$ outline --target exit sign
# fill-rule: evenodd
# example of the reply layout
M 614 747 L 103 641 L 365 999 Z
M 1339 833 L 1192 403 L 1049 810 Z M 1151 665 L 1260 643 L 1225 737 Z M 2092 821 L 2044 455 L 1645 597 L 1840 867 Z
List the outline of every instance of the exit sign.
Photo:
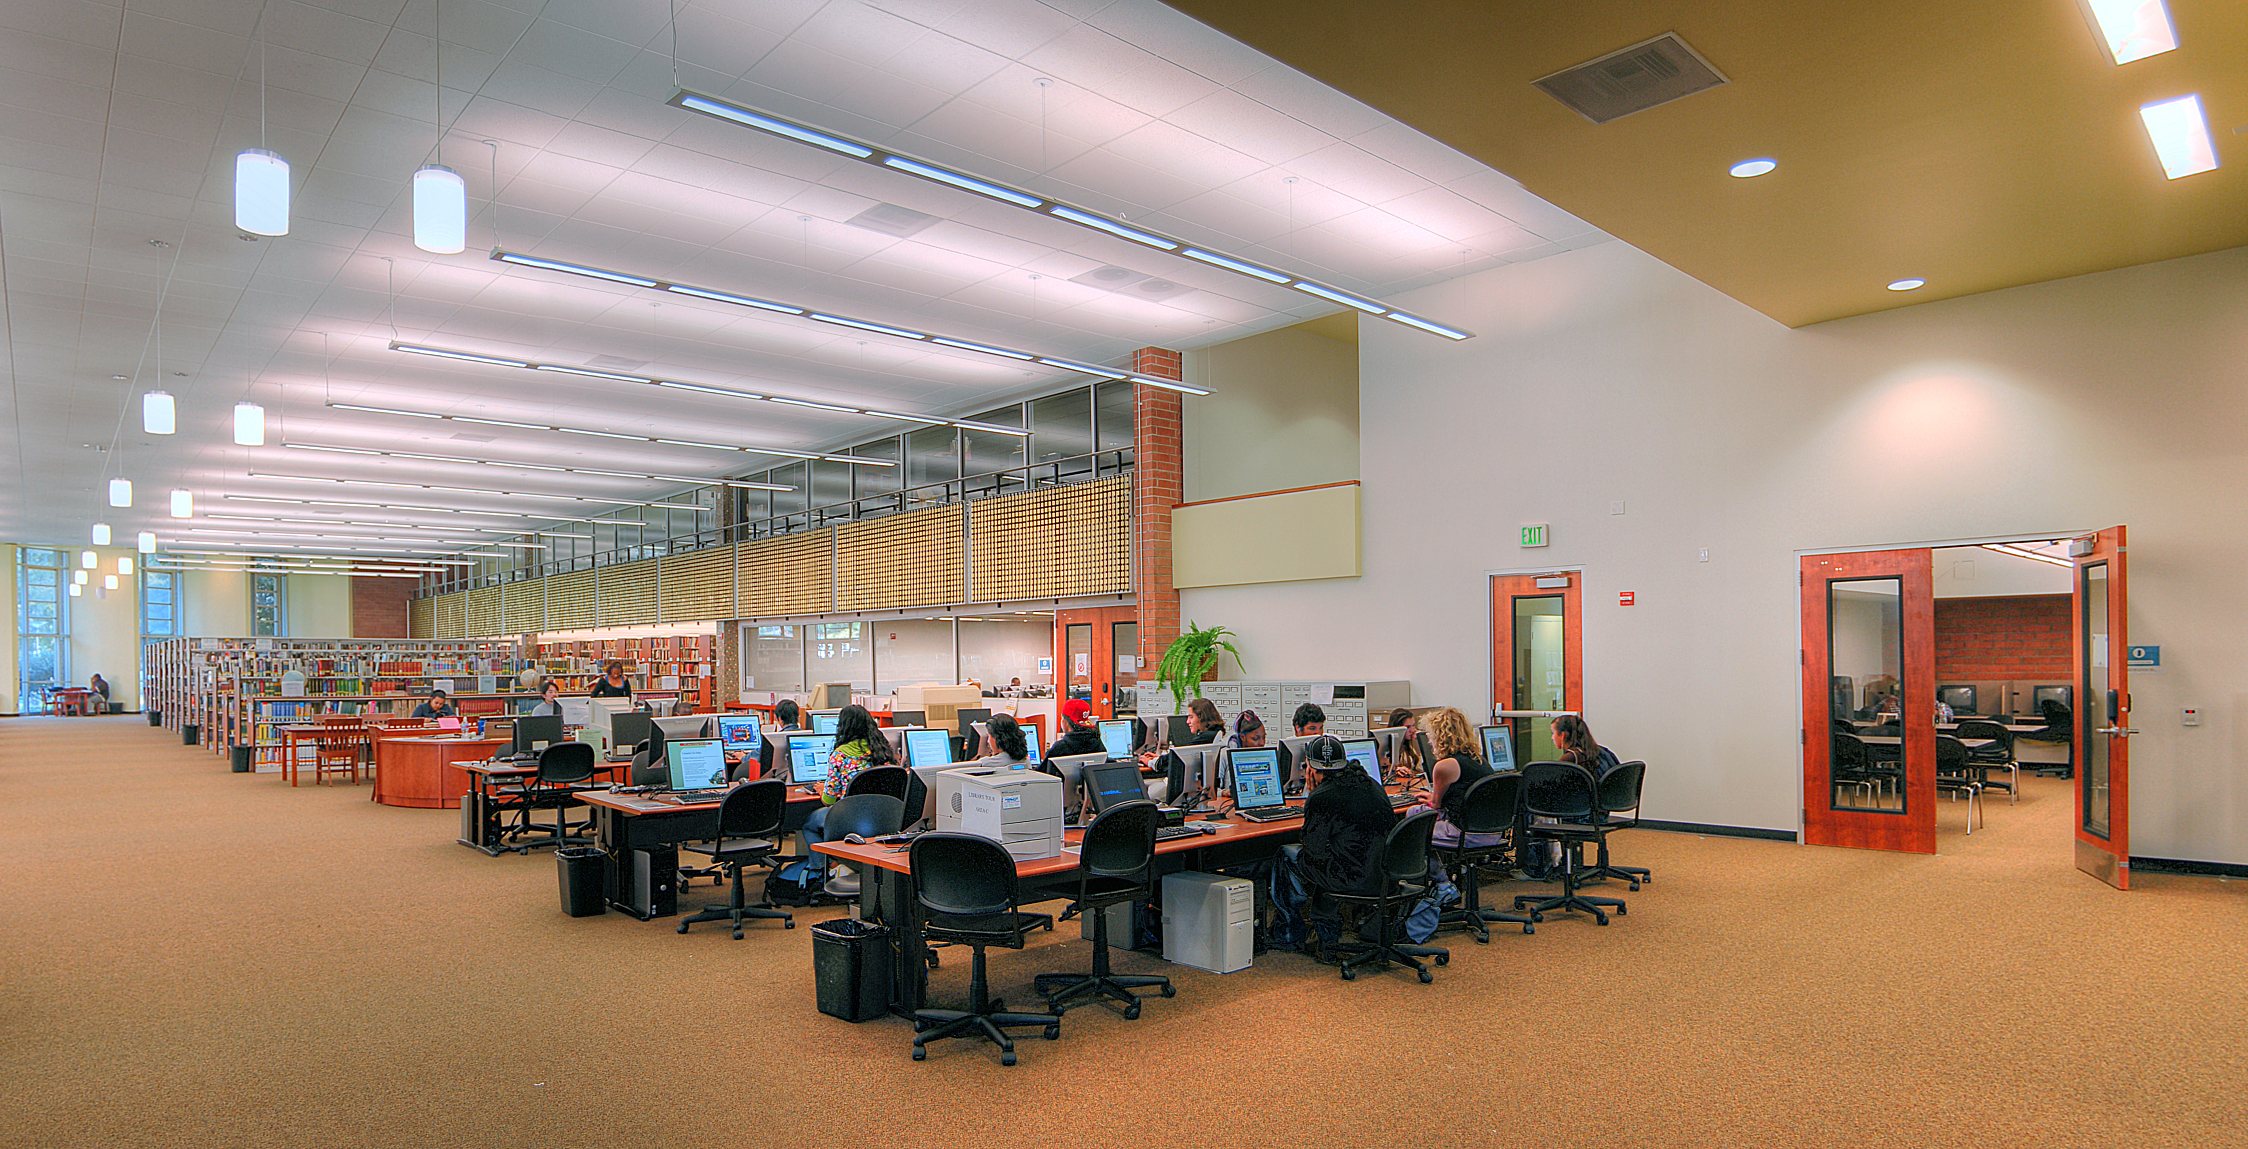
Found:
M 1548 524 L 1535 524 L 1522 526 L 1520 530 L 1520 546 L 1526 548 L 1548 546 Z

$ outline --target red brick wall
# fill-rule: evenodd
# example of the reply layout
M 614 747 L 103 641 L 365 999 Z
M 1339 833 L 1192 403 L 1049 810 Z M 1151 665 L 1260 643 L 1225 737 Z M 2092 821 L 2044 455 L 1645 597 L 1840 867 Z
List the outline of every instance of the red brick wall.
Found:
M 1939 682 L 2018 680 L 2067 681 L 2072 673 L 2071 598 L 2067 594 L 1936 599 L 1934 617 L 1936 671 Z
M 1135 386 L 1135 442 L 1134 585 L 1139 617 L 1138 634 L 1144 681 L 1153 681 L 1152 670 L 1180 631 L 1179 598 L 1172 582 L 1171 510 L 1183 499 L 1180 393 L 1142 384 Z M 1180 352 L 1152 347 L 1135 351 L 1133 369 L 1140 374 L 1169 379 L 1184 379 Z
M 352 577 L 351 582 L 352 610 L 352 638 L 410 638 L 410 619 L 408 597 L 417 584 L 413 579 Z

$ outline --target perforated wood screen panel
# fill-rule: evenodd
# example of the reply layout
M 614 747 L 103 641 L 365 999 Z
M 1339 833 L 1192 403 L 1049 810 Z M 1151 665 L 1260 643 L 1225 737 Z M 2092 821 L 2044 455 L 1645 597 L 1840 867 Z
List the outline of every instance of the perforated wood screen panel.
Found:
M 833 610 L 833 533 L 832 529 L 741 544 L 739 617 L 821 613 Z
M 584 570 L 551 575 L 545 579 L 547 599 L 545 629 L 552 630 L 586 629 L 594 626 L 594 571 Z
M 410 637 L 419 639 L 434 638 L 435 616 L 435 599 L 428 597 L 412 599 L 409 604 L 410 616 Z
M 683 555 L 665 556 L 660 559 L 660 592 L 659 615 L 662 622 L 726 619 L 734 617 L 734 568 L 736 561 L 736 546 L 721 546 Z
M 465 637 L 465 611 L 467 595 L 464 591 L 438 596 L 435 600 L 435 619 L 432 637 L 440 639 L 457 639 Z
M 836 527 L 836 610 L 860 610 L 957 603 L 965 600 L 963 509 L 954 505 Z
M 657 601 L 656 560 L 651 558 L 597 569 L 597 626 L 607 626 L 647 624 L 655 622 Z
M 467 592 L 465 626 L 464 637 L 488 637 L 500 633 L 502 623 L 501 610 L 501 588 L 495 585 L 473 588 Z
M 1120 477 L 969 504 L 972 565 L 970 601 L 986 601 L 1129 593 L 1131 588 L 1131 478 Z
M 502 615 L 505 634 L 520 635 L 544 629 L 544 614 L 546 594 L 546 579 L 526 580 L 502 585 Z

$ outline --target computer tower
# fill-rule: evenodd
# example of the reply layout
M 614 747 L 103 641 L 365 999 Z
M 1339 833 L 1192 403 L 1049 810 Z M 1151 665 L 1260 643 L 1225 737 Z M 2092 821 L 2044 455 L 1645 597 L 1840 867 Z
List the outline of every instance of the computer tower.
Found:
M 633 912 L 643 919 L 677 914 L 677 851 L 675 847 L 657 847 L 650 849 L 634 849 L 631 853 L 631 871 L 627 881 L 626 900 Z
M 1162 884 L 1162 912 L 1164 959 L 1214 973 L 1229 973 L 1248 967 L 1252 961 L 1254 901 L 1253 885 L 1249 880 L 1192 872 L 1165 875 Z

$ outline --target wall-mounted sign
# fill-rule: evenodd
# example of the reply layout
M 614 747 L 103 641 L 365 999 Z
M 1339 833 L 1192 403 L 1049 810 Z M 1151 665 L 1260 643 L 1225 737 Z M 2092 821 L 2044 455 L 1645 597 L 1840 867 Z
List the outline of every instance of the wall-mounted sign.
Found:
M 1521 526 L 1520 531 L 1520 546 L 1524 548 L 1544 547 L 1548 545 L 1548 524 L 1541 523 Z
M 1036 673 L 1049 676 L 1054 672 L 1054 660 L 1051 656 L 1038 658 L 1036 664 L 1037 668 Z
M 2132 645 L 2127 647 L 2127 669 L 2135 671 L 2159 670 L 2161 663 L 2161 647 L 2157 645 Z
M 1620 591 L 1618 595 L 1618 602 L 1619 606 L 1629 607 L 1635 605 L 1635 592 L 1626 590 L 1628 591 Z

